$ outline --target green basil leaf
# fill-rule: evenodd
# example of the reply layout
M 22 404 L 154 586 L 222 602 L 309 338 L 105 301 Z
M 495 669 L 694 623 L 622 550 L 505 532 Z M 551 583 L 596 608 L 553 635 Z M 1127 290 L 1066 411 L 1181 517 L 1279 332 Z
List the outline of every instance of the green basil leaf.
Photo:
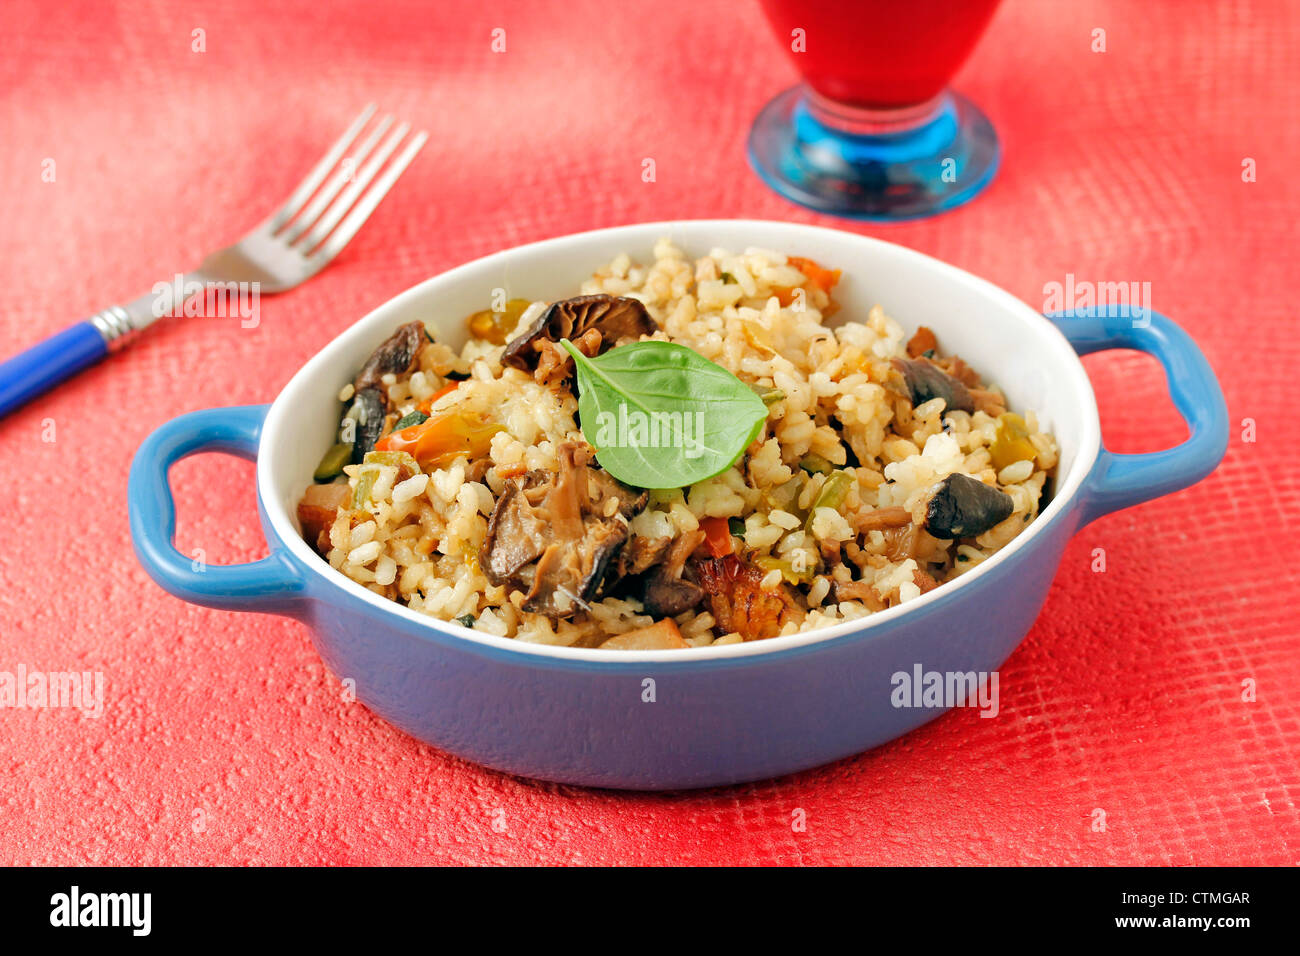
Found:
M 753 390 L 730 372 L 684 346 L 659 340 L 622 345 L 594 358 L 587 358 L 566 339 L 560 342 L 576 362 L 580 409 L 584 438 L 595 448 L 597 461 L 612 475 L 630 486 L 652 489 L 682 488 L 715 476 L 729 468 L 755 439 L 767 417 L 767 406 Z

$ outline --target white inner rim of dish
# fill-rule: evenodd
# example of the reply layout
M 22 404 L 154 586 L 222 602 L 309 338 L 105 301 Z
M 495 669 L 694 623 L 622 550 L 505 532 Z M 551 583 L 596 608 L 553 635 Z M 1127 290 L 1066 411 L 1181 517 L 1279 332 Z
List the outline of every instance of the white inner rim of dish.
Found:
M 1100 453 L 1100 425 L 1092 387 L 1073 347 L 1048 319 L 997 286 L 921 253 L 870 237 L 813 226 L 752 220 L 691 220 L 631 225 L 569 235 L 506 250 L 449 270 L 390 299 L 332 341 L 293 376 L 268 410 L 258 453 L 257 489 L 275 533 L 304 567 L 385 614 L 394 614 L 456 638 L 522 654 L 596 663 L 687 662 L 772 654 L 886 626 L 903 616 L 972 586 L 1030 543 L 1071 504 Z M 1061 451 L 1051 503 L 1028 527 L 996 554 L 954 580 L 901 605 L 832 626 L 766 640 L 685 650 L 633 651 L 547 645 L 484 634 L 421 613 L 372 592 L 326 564 L 301 537 L 295 506 L 321 455 L 335 439 L 341 407 L 336 396 L 374 348 L 402 324 L 419 318 L 435 329 L 439 341 L 459 349 L 465 340 L 464 319 L 489 303 L 493 288 L 506 288 L 510 297 L 559 299 L 575 295 L 582 280 L 623 252 L 639 263 L 650 265 L 654 242 L 666 236 L 693 258 L 720 247 L 736 253 L 752 246 L 810 258 L 844 273 L 834 296 L 843 306 L 833 322 L 865 319 L 868 308 L 877 303 L 910 333 L 923 324 L 933 328 L 945 353 L 960 355 L 986 379 L 1003 387 L 1012 410 L 1034 409 L 1044 430 L 1054 432 Z

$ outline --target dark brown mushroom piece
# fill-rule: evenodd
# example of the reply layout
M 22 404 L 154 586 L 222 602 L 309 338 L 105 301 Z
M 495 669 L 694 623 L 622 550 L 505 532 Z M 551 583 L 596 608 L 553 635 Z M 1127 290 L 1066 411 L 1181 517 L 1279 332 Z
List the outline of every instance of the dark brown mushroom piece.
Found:
M 392 374 L 400 378 L 412 371 L 419 350 L 427 340 L 423 322 L 414 321 L 399 328 L 374 350 L 352 383 L 356 391 L 381 384 L 384 375 Z
M 683 577 L 683 573 L 687 560 L 705 538 L 705 533 L 700 530 L 680 535 L 666 551 L 663 561 L 655 565 L 644 578 L 643 603 L 646 612 L 658 618 L 675 616 L 693 608 L 703 600 L 705 592 L 699 585 Z
M 610 563 L 626 540 L 627 530 L 619 521 L 592 521 L 578 542 L 550 544 L 537 561 L 522 609 L 555 618 L 568 617 L 580 610 L 587 610 L 583 605 L 595 599 Z
M 537 371 L 542 354 L 551 355 L 554 347 L 564 338 L 576 341 L 585 337 L 583 353 L 596 354 L 627 341 L 635 341 L 656 331 L 658 327 L 641 301 L 631 298 L 598 294 L 565 299 L 551 304 L 532 324 L 528 329 L 507 344 L 501 359 L 503 365 L 527 371 Z M 571 359 L 564 362 L 550 362 L 546 371 L 548 379 L 554 377 L 554 366 L 571 365 Z M 599 343 L 587 334 L 593 331 L 599 334 Z
M 596 598 L 629 534 L 627 521 L 645 506 L 649 494 L 642 490 L 628 488 L 605 473 L 589 466 L 593 453 L 588 445 L 570 442 L 559 448 L 559 468 L 555 476 L 536 471 L 508 481 L 489 518 L 488 532 L 478 558 L 487 580 L 525 592 L 522 609 L 556 618 L 569 617 Z
M 495 584 L 506 584 L 526 566 L 541 556 L 548 543 L 547 523 L 541 507 L 549 490 L 542 473 L 530 472 L 522 478 L 508 481 L 497 501 L 490 518 L 487 537 L 478 559 L 486 577 Z
M 975 404 L 970 391 L 964 383 L 945 372 L 932 362 L 924 358 L 900 359 L 892 360 L 892 366 L 901 373 L 910 400 L 914 407 L 937 397 L 945 399 L 945 411 L 959 411 L 974 412 Z
M 981 534 L 1008 518 L 1014 510 L 1013 498 L 1000 490 L 964 474 L 954 473 L 937 483 L 931 492 L 926 507 L 925 530 L 934 537 L 948 540 Z
M 622 578 L 639 576 L 663 560 L 674 539 L 667 535 L 654 538 L 638 535 L 632 535 L 620 553 L 618 561 L 614 571 L 617 578 Z
M 589 492 L 594 502 L 606 502 L 612 499 L 618 503 L 613 506 L 616 513 L 629 520 L 645 508 L 649 498 L 649 492 L 643 489 L 634 489 L 624 484 L 602 469 L 589 467 L 586 472 Z M 589 456 L 594 454 L 587 445 L 586 452 Z
M 374 350 L 353 381 L 354 398 L 345 417 L 351 417 L 355 422 L 355 434 L 351 459 L 353 464 L 360 463 L 382 435 L 389 406 L 387 389 L 382 380 L 384 375 L 391 374 L 400 379 L 413 370 L 419 350 L 427 340 L 423 322 L 415 321 L 402 326 Z
M 385 389 L 380 386 L 372 386 L 357 392 L 345 417 L 350 417 L 354 423 L 353 446 L 351 456 L 351 463 L 358 464 L 362 462 L 366 453 L 373 450 L 375 444 L 382 435 L 386 420 L 388 403 Z

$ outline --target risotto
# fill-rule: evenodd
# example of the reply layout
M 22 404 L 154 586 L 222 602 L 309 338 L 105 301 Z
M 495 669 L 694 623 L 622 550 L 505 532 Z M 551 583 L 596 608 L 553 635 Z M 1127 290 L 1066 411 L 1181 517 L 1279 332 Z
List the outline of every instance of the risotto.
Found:
M 865 315 L 838 314 L 833 294 L 840 272 L 806 259 L 758 248 L 691 258 L 664 239 L 643 264 L 624 254 L 597 271 L 570 300 L 499 302 L 467 319 L 469 339 L 460 351 L 437 341 L 419 321 L 397 329 L 341 391 L 340 441 L 325 455 L 297 510 L 305 538 L 333 568 L 365 587 L 424 614 L 500 637 L 557 645 L 627 649 L 686 648 L 764 639 L 835 624 L 907 602 L 971 569 L 1006 545 L 1037 516 L 1058 460 L 1057 444 L 1029 410 L 1009 411 L 1003 395 L 922 327 L 910 335 L 877 305 Z M 688 439 L 694 420 L 704 464 L 670 448 L 640 448 L 642 469 L 627 465 L 625 433 L 596 431 L 597 402 L 631 394 L 623 385 L 636 373 L 657 384 L 626 405 L 636 414 L 655 402 L 676 402 Z M 712 476 L 671 487 L 693 467 Z

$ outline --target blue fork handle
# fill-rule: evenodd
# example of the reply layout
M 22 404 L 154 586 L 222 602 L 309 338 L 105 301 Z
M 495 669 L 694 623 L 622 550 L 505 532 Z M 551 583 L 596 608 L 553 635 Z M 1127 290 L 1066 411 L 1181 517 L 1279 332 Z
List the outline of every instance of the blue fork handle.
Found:
M 1115 348 L 1135 349 L 1154 356 L 1163 366 L 1174 405 L 1190 429 L 1190 438 L 1173 448 L 1145 454 L 1115 454 L 1102 447 L 1095 467 L 1085 482 L 1084 524 L 1102 515 L 1184 489 L 1212 473 L 1226 453 L 1229 431 L 1227 407 L 1220 387 L 1208 362 L 1193 340 L 1175 322 L 1153 311 L 1138 320 L 1127 310 L 1116 310 L 1124 314 L 1110 314 L 1111 310 L 1091 308 L 1047 315 L 1080 355 Z
M 0 418 L 8 414 L 67 379 L 103 359 L 109 352 L 108 344 L 103 333 L 88 319 L 74 325 L 0 364 Z

